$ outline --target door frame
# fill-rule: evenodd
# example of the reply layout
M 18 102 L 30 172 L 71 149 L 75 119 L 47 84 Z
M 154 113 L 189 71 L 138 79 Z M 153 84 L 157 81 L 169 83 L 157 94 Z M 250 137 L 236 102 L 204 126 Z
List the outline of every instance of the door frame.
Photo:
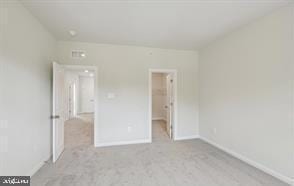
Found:
M 85 70 L 85 69 L 93 71 L 94 83 L 94 121 L 93 134 L 94 132 L 93 139 L 93 146 L 96 147 L 97 145 L 97 140 L 95 139 L 98 139 L 97 132 L 96 133 L 98 126 L 98 68 L 97 66 L 83 65 L 78 65 L 66 64 L 58 63 L 63 66 L 65 70 L 68 69 L 81 69 Z M 53 137 L 53 134 L 52 135 Z
M 148 93 L 148 97 L 149 117 L 148 115 L 149 121 L 149 140 L 152 144 L 152 74 L 155 73 L 164 73 L 173 74 L 173 94 L 174 92 L 173 115 L 172 134 L 172 140 L 173 140 L 177 139 L 178 113 L 177 94 L 177 70 L 175 69 L 149 69 L 149 81 L 148 86 L 149 88 Z

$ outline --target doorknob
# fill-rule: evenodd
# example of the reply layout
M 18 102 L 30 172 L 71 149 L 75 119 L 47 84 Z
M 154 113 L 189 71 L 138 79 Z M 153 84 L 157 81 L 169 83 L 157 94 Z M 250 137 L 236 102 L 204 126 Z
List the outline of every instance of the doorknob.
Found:
M 55 116 L 51 116 L 51 119 L 59 119 L 61 117 L 58 115 L 53 115 Z

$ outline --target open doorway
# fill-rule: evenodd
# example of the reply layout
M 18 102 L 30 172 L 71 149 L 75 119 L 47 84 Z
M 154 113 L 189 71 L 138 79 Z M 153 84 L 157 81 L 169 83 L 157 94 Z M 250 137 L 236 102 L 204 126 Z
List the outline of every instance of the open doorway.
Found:
M 95 71 L 88 67 L 78 66 L 80 67 L 65 66 L 65 99 L 66 111 L 67 115 L 65 123 L 64 130 L 65 148 L 72 148 L 77 146 L 86 145 L 93 145 L 94 133 L 94 113 L 95 109 L 94 104 L 94 81 Z
M 164 70 L 158 69 L 160 70 L 150 70 L 150 75 L 149 73 L 150 79 L 149 91 L 150 97 L 150 116 L 151 134 L 150 134 L 152 141 L 156 141 L 173 140 L 175 135 L 176 129 L 176 122 L 175 118 L 176 114 L 176 70 Z
M 94 128 L 96 108 L 95 104 L 96 76 L 96 68 L 91 66 L 73 66 L 54 63 L 53 68 L 53 144 L 53 163 L 57 160 L 62 153 L 64 149 L 69 149 L 84 146 L 94 145 L 94 141 L 95 133 Z

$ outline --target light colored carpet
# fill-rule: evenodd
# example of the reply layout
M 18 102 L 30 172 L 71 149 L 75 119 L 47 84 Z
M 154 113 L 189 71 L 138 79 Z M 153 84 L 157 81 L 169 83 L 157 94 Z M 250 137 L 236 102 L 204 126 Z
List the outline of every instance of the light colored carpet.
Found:
M 93 144 L 93 133 L 94 135 L 93 128 L 93 114 L 79 114 L 77 118 L 71 119 L 65 122 L 65 149 L 69 148 L 73 148 L 79 146 L 85 146 Z
M 166 128 L 166 122 L 161 120 L 155 120 L 153 121 L 152 130 L 152 140 L 154 143 L 161 142 L 170 142 L 171 140 L 168 135 Z
M 78 139 L 74 139 L 75 141 L 80 140 L 86 142 L 75 146 L 70 142 L 70 148 L 66 148 L 60 159 L 54 164 L 49 162 L 40 169 L 32 178 L 31 182 L 32 186 L 285 186 L 287 185 L 268 175 L 238 160 L 208 144 L 200 140 L 171 141 L 163 128 L 164 124 L 155 122 L 153 126 L 153 144 L 143 144 L 96 148 L 91 145 L 88 140 Z M 90 135 L 80 135 L 80 137 L 90 138 Z M 71 123 L 79 122 L 83 123 L 83 120 L 71 121 Z M 88 131 L 91 127 L 84 125 Z M 81 127 L 79 125 L 69 125 Z M 89 132 L 84 133 L 89 134 Z

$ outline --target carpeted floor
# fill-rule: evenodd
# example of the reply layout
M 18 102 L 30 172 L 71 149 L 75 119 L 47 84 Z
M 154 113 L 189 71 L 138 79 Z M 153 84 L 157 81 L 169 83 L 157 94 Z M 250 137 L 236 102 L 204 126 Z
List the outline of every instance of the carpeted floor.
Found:
M 68 121 L 65 128 L 66 134 L 66 148 L 59 160 L 53 165 L 50 161 L 46 164 L 32 177 L 31 186 L 285 186 L 287 185 L 268 175 L 240 161 L 210 145 L 200 140 L 173 141 L 169 139 L 162 122 L 154 122 L 153 127 L 153 143 L 149 144 L 142 144 L 95 148 L 91 140 L 92 136 L 93 123 L 90 120 L 81 118 Z
M 164 121 L 158 120 L 154 120 L 152 124 L 153 124 L 152 127 L 152 140 L 154 143 L 159 142 L 170 142 L 171 140 L 168 135 L 166 128 L 166 123 Z
M 93 133 L 94 135 L 93 127 L 93 123 L 94 119 L 93 118 L 93 114 L 79 114 L 77 118 L 71 119 L 65 122 L 65 130 L 64 128 L 65 134 L 65 149 L 76 147 L 84 145 L 85 146 L 93 144 Z

